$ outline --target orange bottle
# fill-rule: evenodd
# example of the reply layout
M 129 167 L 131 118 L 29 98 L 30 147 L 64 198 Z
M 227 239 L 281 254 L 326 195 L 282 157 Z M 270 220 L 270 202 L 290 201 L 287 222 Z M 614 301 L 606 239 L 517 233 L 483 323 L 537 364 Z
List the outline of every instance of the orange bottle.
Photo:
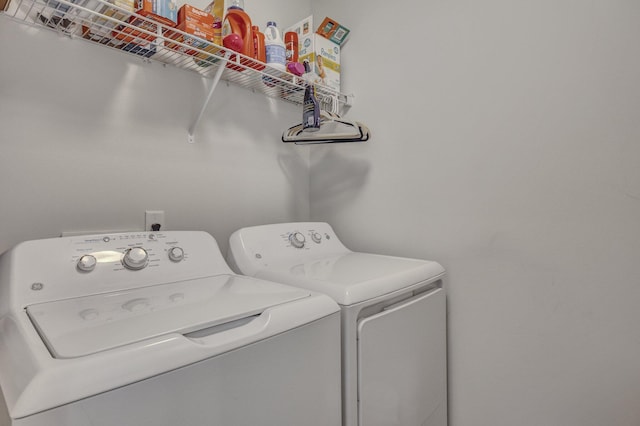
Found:
M 252 25 L 250 17 L 241 9 L 229 9 L 224 19 L 222 27 L 222 38 L 232 33 L 240 36 L 243 42 L 243 46 L 240 53 L 251 58 L 254 56 L 254 47 L 252 32 Z M 231 68 L 241 71 L 244 69 L 243 68 L 227 65 Z M 246 65 L 248 61 L 244 59 L 241 59 L 241 64 Z M 231 55 L 231 60 L 235 59 L 235 55 Z
M 287 62 L 298 62 L 299 45 L 298 34 L 295 32 L 286 32 L 284 37 L 284 41 L 286 50 L 286 58 Z
M 265 67 L 264 63 L 266 62 L 265 37 L 263 33 L 259 31 L 259 26 L 252 26 L 253 48 L 253 53 L 252 57 L 258 61 L 252 68 L 259 70 L 263 70 Z

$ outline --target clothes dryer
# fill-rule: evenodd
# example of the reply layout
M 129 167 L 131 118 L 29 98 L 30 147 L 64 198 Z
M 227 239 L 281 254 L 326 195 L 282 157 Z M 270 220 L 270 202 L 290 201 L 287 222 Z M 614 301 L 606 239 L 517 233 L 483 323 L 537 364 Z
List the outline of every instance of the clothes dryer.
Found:
M 445 294 L 442 284 L 445 270 L 436 262 L 355 252 L 346 249 L 328 223 L 286 223 L 244 228 L 232 233 L 227 260 L 232 267 L 243 274 L 279 282 L 327 294 L 341 305 L 342 330 L 343 396 L 343 426 L 445 426 L 447 421 L 446 317 Z
M 340 425 L 340 367 L 339 306 L 327 296 L 307 290 L 233 274 L 225 262 L 214 239 L 208 233 L 171 231 L 154 233 L 124 233 L 48 239 L 22 243 L 0 256 L 0 424 L 18 426 L 105 426 L 300 425 Z

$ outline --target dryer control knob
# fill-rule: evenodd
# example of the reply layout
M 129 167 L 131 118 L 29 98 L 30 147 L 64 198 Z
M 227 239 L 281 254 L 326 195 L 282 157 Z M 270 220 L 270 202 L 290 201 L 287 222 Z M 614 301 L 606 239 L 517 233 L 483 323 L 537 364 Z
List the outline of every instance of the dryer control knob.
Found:
M 184 258 L 184 252 L 182 248 L 178 247 L 173 247 L 169 249 L 168 254 L 169 259 L 174 262 L 179 262 L 183 260 Z
M 290 243 L 296 248 L 303 248 L 305 244 L 305 239 L 304 235 L 299 232 L 295 232 L 291 234 L 290 233 L 289 239 Z
M 322 240 L 322 237 L 320 233 L 314 232 L 311 237 L 314 242 L 320 244 Z
M 138 270 L 142 269 L 146 267 L 148 262 L 148 254 L 146 250 L 140 247 L 135 247 L 127 250 L 124 254 L 122 261 L 123 265 L 128 269 L 133 270 Z
M 92 255 L 84 255 L 78 260 L 77 265 L 77 269 L 84 272 L 90 272 L 94 270 L 97 263 L 97 262 L 96 258 Z

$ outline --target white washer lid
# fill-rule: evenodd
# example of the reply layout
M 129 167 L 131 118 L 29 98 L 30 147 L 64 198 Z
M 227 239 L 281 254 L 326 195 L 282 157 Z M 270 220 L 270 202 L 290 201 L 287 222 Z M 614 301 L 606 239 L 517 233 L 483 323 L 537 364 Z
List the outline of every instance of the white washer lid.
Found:
M 323 293 L 328 295 L 341 305 L 350 305 L 384 295 L 424 281 L 434 279 L 444 274 L 444 268 L 436 262 L 423 260 L 354 252 L 327 257 L 306 259 L 302 262 L 291 261 L 287 263 L 269 265 L 257 273 L 256 277 L 284 283 Z
M 309 291 L 284 285 L 231 275 L 216 276 L 101 294 L 30 305 L 26 311 L 52 355 L 57 358 L 70 358 L 83 356 L 170 333 L 184 334 L 259 314 L 269 307 L 308 297 Z

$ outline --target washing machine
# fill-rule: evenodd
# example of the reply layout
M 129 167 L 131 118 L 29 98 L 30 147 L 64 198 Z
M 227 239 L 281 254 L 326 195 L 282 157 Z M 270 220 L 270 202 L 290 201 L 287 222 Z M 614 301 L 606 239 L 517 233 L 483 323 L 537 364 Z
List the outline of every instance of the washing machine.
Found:
M 246 275 L 279 282 L 329 295 L 341 306 L 343 382 L 343 426 L 445 426 L 447 421 L 446 310 L 445 292 L 443 288 L 444 268 L 437 262 L 354 252 L 343 245 L 329 224 L 315 222 L 276 224 L 244 228 L 232 233 L 227 259 L 232 268 Z
M 340 425 L 340 308 L 330 297 L 304 289 L 236 275 L 229 269 L 215 241 L 208 233 L 171 231 L 154 233 L 123 233 L 46 239 L 22 243 L 0 256 L 0 424 L 19 426 L 69 426 L 216 425 L 227 426 Z

